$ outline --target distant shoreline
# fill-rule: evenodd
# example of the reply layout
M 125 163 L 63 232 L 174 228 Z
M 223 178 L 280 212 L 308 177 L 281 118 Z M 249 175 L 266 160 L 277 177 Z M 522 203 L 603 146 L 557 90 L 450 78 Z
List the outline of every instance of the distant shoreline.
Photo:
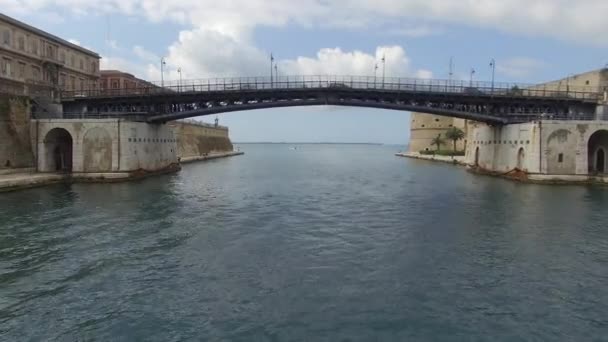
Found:
M 233 142 L 233 144 L 237 145 L 260 144 L 272 144 L 295 145 L 380 145 L 378 146 L 384 145 L 388 145 L 381 143 L 368 143 L 348 142 Z

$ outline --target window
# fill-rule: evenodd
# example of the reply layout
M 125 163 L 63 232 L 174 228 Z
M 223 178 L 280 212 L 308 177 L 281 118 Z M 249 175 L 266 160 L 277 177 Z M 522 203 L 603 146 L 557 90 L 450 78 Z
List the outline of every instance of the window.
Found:
M 40 69 L 38 67 L 34 66 L 31 67 L 32 71 L 32 78 L 35 80 L 40 80 Z
M 18 77 L 22 79 L 26 78 L 25 77 L 25 74 L 26 64 L 22 62 L 19 62 Z
M 586 85 L 590 85 L 590 81 L 588 79 L 586 82 Z
M 66 85 L 66 74 L 61 74 L 60 77 L 60 87 L 64 89 L 65 89 Z
M 22 51 L 25 51 L 25 38 L 22 36 L 21 35 L 18 39 L 18 49 Z
M 70 76 L 70 89 L 72 90 L 76 90 L 76 78 L 74 76 Z
M 92 62 L 91 65 L 91 71 L 92 73 L 96 73 L 97 70 L 95 69 L 97 69 L 96 64 L 96 62 Z
M 558 161 L 559 163 L 563 163 L 563 153 L 560 153 L 558 156 Z
M 5 29 L 3 32 L 2 39 L 3 44 L 6 45 L 10 46 L 11 40 L 10 30 L 9 29 Z
M 2 61 L 2 75 L 9 77 L 11 76 L 11 60 L 7 58 L 4 58 Z
M 75 67 L 75 56 L 73 55 L 69 56 L 71 57 L 70 60 L 70 65 L 71 67 Z
M 80 70 L 84 70 L 84 63 L 82 59 L 80 59 L 79 62 L 79 66 Z
M 65 51 L 61 51 L 60 54 L 60 61 L 65 64 L 66 60 L 66 58 Z
M 31 44 L 30 49 L 30 53 L 37 55 L 38 53 L 38 40 L 36 38 L 32 38 L 30 42 Z

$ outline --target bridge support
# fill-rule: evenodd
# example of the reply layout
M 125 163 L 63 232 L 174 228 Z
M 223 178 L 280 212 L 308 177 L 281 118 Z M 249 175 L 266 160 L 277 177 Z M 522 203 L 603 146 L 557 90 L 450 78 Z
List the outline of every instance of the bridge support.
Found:
M 41 119 L 34 122 L 37 140 L 36 156 L 38 172 L 71 172 L 75 174 L 128 174 L 146 172 L 157 172 L 173 168 L 178 165 L 177 150 L 177 143 L 171 128 L 166 125 L 125 121 L 117 119 L 88 119 L 84 120 L 66 119 Z
M 545 120 L 527 123 L 498 126 L 490 126 L 483 124 L 476 124 L 469 128 L 466 163 L 479 171 L 500 175 L 515 174 L 519 176 L 523 175 L 530 180 L 542 182 L 597 182 L 608 183 L 608 121 L 564 121 Z

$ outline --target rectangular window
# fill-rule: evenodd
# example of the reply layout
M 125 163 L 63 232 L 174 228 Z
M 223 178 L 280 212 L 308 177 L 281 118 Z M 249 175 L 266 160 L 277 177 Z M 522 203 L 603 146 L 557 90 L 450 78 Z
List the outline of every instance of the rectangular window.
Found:
M 18 46 L 19 50 L 24 51 L 25 51 L 25 38 L 22 36 L 20 36 L 18 40 Z
M 38 67 L 34 66 L 32 66 L 32 78 L 37 81 L 40 80 L 40 71 Z
M 72 90 L 76 90 L 76 78 L 74 76 L 70 76 L 70 89 Z
M 75 67 L 75 56 L 73 55 L 71 55 L 70 65 L 71 67 Z
M 60 54 L 60 61 L 65 64 L 66 60 L 66 58 L 65 51 L 61 51 Z
M 61 74 L 60 77 L 60 87 L 63 89 L 65 89 L 66 85 L 66 74 Z
M 3 44 L 10 46 L 11 38 L 10 40 L 11 34 L 10 36 L 10 31 L 9 29 L 5 29 L 3 32 L 3 39 L 2 37 Z
M 82 59 L 80 59 L 79 64 L 79 66 L 80 70 L 84 70 L 84 63 Z
M 38 40 L 36 38 L 32 38 L 31 42 L 31 46 L 30 47 L 31 51 L 30 52 L 35 55 L 38 55 Z
M 19 66 L 18 77 L 22 79 L 26 78 L 25 77 L 26 64 L 22 62 L 19 62 Z
M 560 153 L 558 156 L 558 161 L 559 163 L 563 163 L 563 157 L 564 157 L 563 153 Z

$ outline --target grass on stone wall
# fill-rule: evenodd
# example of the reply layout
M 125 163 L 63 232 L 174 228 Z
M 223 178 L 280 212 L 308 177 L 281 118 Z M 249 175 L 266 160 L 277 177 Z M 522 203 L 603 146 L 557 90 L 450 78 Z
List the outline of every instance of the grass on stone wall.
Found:
M 424 150 L 419 152 L 422 155 L 428 155 L 449 156 L 465 156 L 465 151 L 442 150 L 436 151 L 438 150 Z

